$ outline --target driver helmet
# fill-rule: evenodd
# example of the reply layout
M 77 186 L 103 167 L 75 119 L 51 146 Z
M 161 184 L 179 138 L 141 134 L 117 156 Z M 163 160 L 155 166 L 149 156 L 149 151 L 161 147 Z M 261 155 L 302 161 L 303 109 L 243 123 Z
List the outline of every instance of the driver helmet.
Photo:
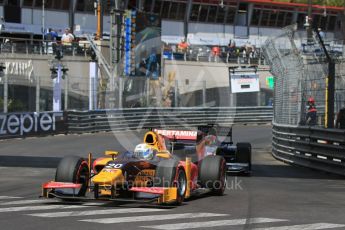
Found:
M 136 146 L 134 152 L 134 156 L 139 159 L 149 160 L 153 159 L 154 155 L 154 148 L 151 146 L 145 143 L 143 143 Z

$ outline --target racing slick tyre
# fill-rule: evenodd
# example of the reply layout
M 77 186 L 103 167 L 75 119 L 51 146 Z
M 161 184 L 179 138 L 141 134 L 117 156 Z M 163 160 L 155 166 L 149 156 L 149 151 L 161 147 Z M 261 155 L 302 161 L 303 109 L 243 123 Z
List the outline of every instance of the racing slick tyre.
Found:
M 237 143 L 236 161 L 239 163 L 248 163 L 248 170 L 244 172 L 246 174 L 244 175 L 250 176 L 251 171 L 252 167 L 251 156 L 251 144 L 249 143 Z
M 163 160 L 159 162 L 156 169 L 155 176 L 153 184 L 153 186 L 158 187 L 177 187 L 177 195 L 176 204 L 179 205 L 183 202 L 186 193 L 187 187 L 187 179 L 186 174 L 183 168 L 179 168 L 178 165 L 178 161 L 173 159 L 169 159 L 167 160 Z
M 60 182 L 67 182 L 71 183 L 82 184 L 82 186 L 78 194 L 78 196 L 85 196 L 86 190 L 87 192 L 89 177 L 89 169 L 87 161 L 79 157 L 75 156 L 71 156 L 67 157 L 64 157 L 60 162 L 56 170 L 55 181 Z
M 225 159 L 221 156 L 220 156 L 214 155 L 216 156 L 208 156 L 203 159 L 200 163 L 199 170 L 199 180 L 202 186 L 206 188 L 211 189 L 213 194 L 215 195 L 219 195 L 219 196 L 223 195 L 225 190 L 226 184 L 226 163 Z

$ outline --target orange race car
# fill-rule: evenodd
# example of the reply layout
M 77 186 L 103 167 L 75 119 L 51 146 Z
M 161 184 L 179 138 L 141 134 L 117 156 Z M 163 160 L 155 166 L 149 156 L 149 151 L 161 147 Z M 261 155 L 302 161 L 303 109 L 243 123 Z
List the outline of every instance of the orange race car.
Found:
M 213 153 L 207 153 L 207 149 L 217 138 L 215 134 L 205 132 L 205 128 L 196 130 L 151 130 L 144 134 L 143 143 L 137 145 L 134 151 L 119 152 L 115 151 L 105 151 L 106 156 L 93 160 L 90 153 L 87 160 L 76 156 L 65 157 L 61 160 L 56 170 L 55 180 L 42 184 L 42 196 L 46 198 L 59 198 L 65 200 L 83 200 L 98 199 L 149 202 L 156 202 L 160 204 L 165 204 L 169 203 L 180 204 L 183 200 L 201 192 L 210 192 L 215 195 L 223 195 L 226 185 L 226 163 L 224 158 Z

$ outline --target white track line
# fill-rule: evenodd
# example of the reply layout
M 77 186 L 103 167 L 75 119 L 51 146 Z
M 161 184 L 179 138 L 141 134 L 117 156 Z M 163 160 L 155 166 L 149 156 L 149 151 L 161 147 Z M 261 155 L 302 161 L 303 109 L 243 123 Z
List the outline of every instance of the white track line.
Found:
M 72 211 L 64 212 L 46 213 L 28 214 L 29 216 L 42 217 L 48 217 L 52 218 L 59 217 L 83 216 L 94 215 L 118 214 L 127 213 L 140 213 L 151 212 L 155 212 L 168 211 L 165 209 L 160 209 L 140 208 L 125 208 L 121 209 L 108 209 L 102 210 L 82 211 Z
M 87 206 L 83 205 L 44 205 L 40 206 L 26 206 L 16 207 L 0 208 L 0 213 L 10 212 L 29 211 L 45 210 L 58 209 L 64 209 L 83 208 L 87 208 Z
M 275 227 L 261 228 L 256 228 L 252 230 L 319 230 L 323 229 L 340 228 L 344 228 L 345 226 L 345 225 L 336 224 L 322 223 L 317 223 L 313 224 L 298 225 L 288 226 Z
M 207 217 L 227 216 L 227 214 L 207 213 L 185 213 L 181 214 L 174 214 L 160 215 L 142 216 L 124 217 L 108 218 L 94 219 L 90 219 L 78 220 L 80 221 L 96 223 L 109 224 L 119 223 L 134 222 L 148 221 L 163 220 L 184 219 L 200 218 Z
M 23 197 L 8 196 L 0 196 L 0 200 L 11 199 L 18 199 Z
M 6 202 L 0 203 L 1 206 L 10 205 L 20 205 L 33 204 L 44 203 L 51 202 L 55 202 L 57 201 L 53 201 L 41 200 L 43 199 L 39 200 L 35 199 L 36 200 L 19 200 Z
M 277 222 L 288 221 L 286 220 L 279 219 L 261 218 L 254 218 L 250 219 L 244 219 L 222 220 L 213 221 L 193 222 L 186 223 L 168 224 L 159 225 L 145 226 L 141 226 L 141 227 L 146 228 L 159 229 L 166 230 L 170 230 L 191 229 L 195 229 L 211 227 L 226 226 L 231 226 L 240 225 L 251 224 L 268 223 Z

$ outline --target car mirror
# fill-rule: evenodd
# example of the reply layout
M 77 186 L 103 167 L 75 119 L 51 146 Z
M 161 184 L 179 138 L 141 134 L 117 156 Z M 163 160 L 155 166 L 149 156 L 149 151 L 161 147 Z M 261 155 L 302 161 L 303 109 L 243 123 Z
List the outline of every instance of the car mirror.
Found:
M 156 156 L 160 158 L 163 158 L 167 159 L 171 158 L 171 155 L 169 151 L 161 151 L 157 153 Z
M 106 156 L 111 156 L 113 159 L 114 161 L 115 156 L 116 156 L 120 153 L 117 151 L 112 151 L 109 150 L 105 151 L 105 153 Z

